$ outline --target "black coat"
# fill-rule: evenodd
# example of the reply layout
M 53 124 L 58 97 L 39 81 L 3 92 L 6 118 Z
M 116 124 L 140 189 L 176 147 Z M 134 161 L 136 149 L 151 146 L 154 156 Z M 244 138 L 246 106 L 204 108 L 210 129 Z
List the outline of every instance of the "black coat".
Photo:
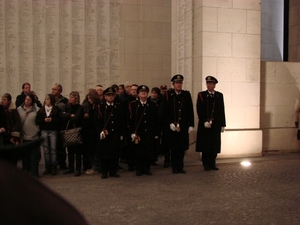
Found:
M 162 120 L 164 124 L 166 132 L 166 137 L 168 145 L 171 149 L 179 149 L 184 151 L 189 149 L 189 138 L 188 127 L 194 127 L 194 116 L 193 105 L 191 95 L 189 91 L 182 90 L 178 96 L 174 90 L 170 90 L 165 93 L 163 101 L 161 105 L 160 111 L 162 115 Z M 180 128 L 180 132 L 174 131 L 176 132 L 170 130 L 170 123 L 179 123 Z
M 47 118 L 46 111 L 45 113 L 45 109 L 43 106 L 38 112 L 36 118 L 36 124 L 40 126 L 40 130 L 59 130 L 61 121 L 61 110 L 57 106 L 53 106 L 53 109 L 50 114 L 49 117 L 52 118 L 51 122 L 45 122 L 45 118 Z
M 68 104 L 67 103 L 65 112 L 63 112 L 61 117 L 63 122 L 62 125 L 61 129 L 63 130 L 66 129 L 67 124 L 70 119 L 70 122 L 68 128 L 69 129 L 71 129 L 75 127 L 82 127 L 83 125 L 83 107 L 79 104 L 71 105 L 73 104 Z M 71 118 L 71 114 L 75 114 L 75 116 Z
M 136 156 L 139 157 L 150 158 L 154 158 L 156 153 L 155 147 L 155 137 L 159 137 L 159 130 L 158 123 L 159 123 L 157 107 L 156 104 L 148 99 L 144 107 L 139 100 L 132 101 L 129 105 L 129 120 L 128 124 L 131 135 L 134 133 L 141 138 L 138 144 L 132 143 L 132 147 Z
M 125 122 L 124 113 L 122 112 L 122 108 L 121 104 L 117 103 L 113 104 L 113 106 L 108 106 L 106 102 L 101 102 L 99 109 L 100 118 L 99 123 L 99 128 L 100 130 L 98 137 L 99 143 L 99 157 L 105 159 L 116 159 L 120 157 L 121 144 L 121 138 L 124 134 L 125 126 Z M 100 132 L 106 130 L 108 134 L 105 139 L 100 140 Z
M 221 143 L 221 128 L 226 126 L 225 115 L 225 109 L 224 105 L 223 94 L 219 92 L 215 91 L 214 97 L 209 97 L 208 91 L 203 91 L 198 93 L 197 104 L 197 112 L 199 121 L 198 126 L 197 138 L 196 145 L 196 152 L 205 152 L 220 153 Z M 213 118 L 211 128 L 205 128 L 204 123 L 210 119 L 208 118 Z M 214 108 L 213 106 L 214 103 Z

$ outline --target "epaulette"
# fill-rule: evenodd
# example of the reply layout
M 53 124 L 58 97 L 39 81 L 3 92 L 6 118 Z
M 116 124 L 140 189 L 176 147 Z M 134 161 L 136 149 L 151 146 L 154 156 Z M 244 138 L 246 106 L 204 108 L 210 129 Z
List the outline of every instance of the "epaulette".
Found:
M 204 102 L 201 92 L 200 93 L 199 91 L 198 96 L 201 100 L 202 104 Z
M 135 101 L 136 100 L 133 101 L 128 103 L 128 109 L 131 117 L 133 115 L 132 112 L 131 103 Z

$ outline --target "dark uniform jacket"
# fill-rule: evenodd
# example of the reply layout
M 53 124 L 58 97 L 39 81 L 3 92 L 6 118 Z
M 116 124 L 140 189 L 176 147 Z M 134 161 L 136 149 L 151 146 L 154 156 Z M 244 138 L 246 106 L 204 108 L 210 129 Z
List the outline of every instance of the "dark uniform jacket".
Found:
M 176 94 L 175 90 L 170 90 L 164 95 L 164 99 L 162 103 L 161 108 L 163 115 L 162 119 L 164 124 L 166 127 L 166 135 L 168 146 L 172 149 L 188 150 L 189 146 L 189 138 L 188 127 L 194 127 L 194 116 L 193 105 L 191 95 L 189 91 L 182 90 L 180 94 Z M 175 131 L 175 132 L 170 130 L 170 123 L 179 123 L 180 130 L 179 132 Z
M 122 111 L 122 107 L 120 103 L 114 103 L 111 107 L 111 104 L 109 107 L 105 101 L 100 104 L 99 111 L 100 116 L 99 123 L 100 132 L 106 129 L 107 133 L 106 138 L 99 141 L 99 157 L 106 159 L 116 159 L 120 157 L 120 152 L 121 148 L 120 144 L 121 138 L 124 134 L 125 126 L 125 121 L 124 114 Z M 98 135 L 98 139 L 100 138 Z
M 155 136 L 159 137 L 158 116 L 157 107 L 155 103 L 151 102 L 149 98 L 144 106 L 139 100 L 132 101 L 129 105 L 129 122 L 128 120 L 130 135 L 134 133 L 141 138 L 138 144 L 133 143 L 133 151 L 141 157 L 152 158 L 156 155 L 155 144 Z
M 210 97 L 208 91 L 203 91 L 198 93 L 197 104 L 197 112 L 199 120 L 198 127 L 196 146 L 196 152 L 207 152 L 220 153 L 221 139 L 221 127 L 226 127 L 225 114 L 225 109 L 224 105 L 223 94 L 219 92 L 215 91 L 214 97 Z M 205 128 L 204 123 L 210 119 L 212 117 L 212 123 L 211 128 Z

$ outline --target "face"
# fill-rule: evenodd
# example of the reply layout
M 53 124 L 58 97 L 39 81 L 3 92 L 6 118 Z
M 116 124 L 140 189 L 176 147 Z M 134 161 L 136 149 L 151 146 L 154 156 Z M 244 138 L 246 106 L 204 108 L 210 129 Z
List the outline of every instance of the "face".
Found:
M 69 95 L 69 103 L 72 104 L 76 104 L 76 99 L 73 95 Z
M 89 97 L 91 96 L 88 96 L 87 99 L 90 104 L 93 104 L 93 100 Z
M 158 98 L 158 94 L 154 91 L 152 91 L 151 94 L 151 98 L 153 99 L 157 99 Z
M 52 89 L 52 94 L 55 96 L 59 96 L 61 93 L 58 87 L 57 86 L 53 86 Z
M 47 106 L 51 106 L 51 102 L 49 97 L 48 99 L 47 96 L 44 101 L 45 105 Z
M 206 83 L 207 89 L 211 92 L 213 92 L 215 88 L 216 84 L 213 82 L 208 82 Z
M 26 84 L 25 86 L 24 84 L 23 92 L 26 94 L 30 93 L 31 89 L 30 85 Z
M 183 82 L 181 81 L 175 81 L 173 84 L 174 89 L 176 92 L 180 92 L 182 89 Z
M 97 86 L 95 89 L 97 92 L 99 96 L 103 95 L 103 89 L 102 88 Z
M 139 88 L 135 86 L 131 86 L 131 90 L 130 94 L 135 97 L 136 95 L 137 97 L 137 88 Z
M 1 104 L 2 105 L 6 108 L 7 107 L 10 105 L 11 101 L 9 101 L 6 97 L 2 97 Z
M 165 89 L 161 89 L 161 95 L 164 95 L 167 90 Z
M 148 96 L 148 92 L 146 91 L 141 91 L 138 93 L 138 97 L 141 98 L 147 98 Z
M 32 106 L 32 99 L 28 96 L 26 96 L 24 103 L 25 106 L 27 107 Z
M 133 87 L 129 84 L 125 86 L 125 90 L 127 94 L 131 94 L 131 87 Z
M 105 96 L 105 100 L 109 103 L 113 103 L 113 102 L 115 98 L 115 94 L 106 94 Z
M 119 86 L 118 90 L 118 94 L 123 94 L 124 92 L 124 88 L 121 86 Z

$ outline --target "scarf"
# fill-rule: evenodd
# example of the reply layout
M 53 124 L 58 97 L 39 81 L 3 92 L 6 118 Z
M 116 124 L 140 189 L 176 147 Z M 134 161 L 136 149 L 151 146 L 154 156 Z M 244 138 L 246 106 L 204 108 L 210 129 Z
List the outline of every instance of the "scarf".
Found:
M 52 106 L 46 106 L 45 104 L 45 108 L 46 116 L 49 117 L 52 110 Z

